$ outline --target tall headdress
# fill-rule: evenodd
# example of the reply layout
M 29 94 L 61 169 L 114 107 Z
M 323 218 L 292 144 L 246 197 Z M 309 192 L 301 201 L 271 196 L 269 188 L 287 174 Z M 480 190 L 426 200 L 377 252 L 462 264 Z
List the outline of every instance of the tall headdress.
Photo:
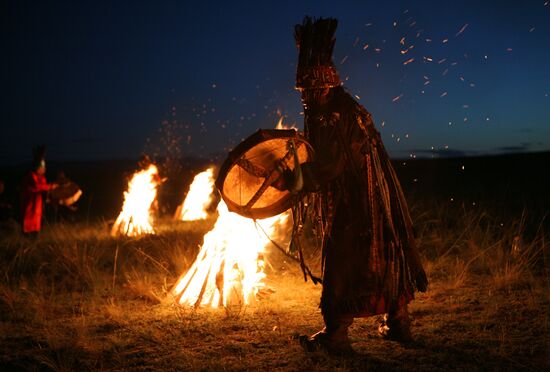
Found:
M 303 23 L 295 26 L 295 38 L 297 46 L 299 50 L 299 55 L 296 79 L 296 89 L 329 88 L 339 86 L 341 83 L 338 74 L 332 60 L 332 56 L 335 40 L 334 36 L 337 25 L 337 20 L 332 18 L 312 20 L 312 17 L 305 17 Z

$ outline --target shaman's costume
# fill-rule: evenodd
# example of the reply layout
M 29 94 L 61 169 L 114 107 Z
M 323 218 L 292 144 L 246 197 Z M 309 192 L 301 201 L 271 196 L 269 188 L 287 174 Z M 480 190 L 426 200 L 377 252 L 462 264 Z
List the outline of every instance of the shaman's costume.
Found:
M 301 91 L 305 116 L 305 135 L 315 151 L 315 161 L 303 165 L 304 191 L 310 192 L 298 208 L 298 224 L 303 224 L 306 217 L 317 222 L 323 238 L 323 288 L 321 300 L 321 308 L 326 328 L 310 338 L 301 340 L 304 347 L 319 346 L 338 350 L 349 347 L 347 329 L 354 318 L 389 313 L 389 317 L 381 330 L 397 339 L 410 337 L 407 304 L 413 299 L 415 290 L 426 291 L 427 279 L 416 250 L 411 219 L 400 184 L 368 111 L 354 100 L 342 87 L 331 58 L 337 21 L 333 19 L 320 19 L 316 21 L 306 18 L 303 24 L 296 26 L 295 38 L 299 49 L 299 60 L 297 72 L 297 89 Z

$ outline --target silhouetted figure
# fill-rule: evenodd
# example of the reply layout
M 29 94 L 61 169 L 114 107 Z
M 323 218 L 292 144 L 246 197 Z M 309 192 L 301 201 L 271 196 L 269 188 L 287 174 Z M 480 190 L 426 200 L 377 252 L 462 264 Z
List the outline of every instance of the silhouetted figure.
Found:
M 7 200 L 4 190 L 5 192 L 5 185 L 3 180 L 0 180 L 0 221 L 4 221 L 9 219 L 13 217 L 13 205 Z
M 46 165 L 44 156 L 45 150 L 44 146 L 39 146 L 33 150 L 33 162 L 32 169 L 25 177 L 22 184 L 21 199 L 22 229 L 24 234 L 37 236 L 41 229 L 41 223 L 43 211 L 43 194 L 57 186 L 54 184 L 48 184 L 45 177 Z
M 411 338 L 407 305 L 414 297 L 414 290 L 426 291 L 427 279 L 417 253 L 410 216 L 400 185 L 369 112 L 359 104 L 344 90 L 332 61 L 332 53 L 335 41 L 334 35 L 338 21 L 334 19 L 314 20 L 306 16 L 304 23 L 295 27 L 295 36 L 299 52 L 296 87 L 301 93 L 305 116 L 304 123 L 305 135 L 315 151 L 314 161 L 303 166 L 303 190 L 309 193 L 298 208 L 300 218 L 295 221 L 300 226 L 308 220 L 314 222 L 323 242 L 322 261 L 323 269 L 321 307 L 325 328 L 311 337 L 300 336 L 301 345 L 308 351 L 323 349 L 330 352 L 341 353 L 352 352 L 347 330 L 355 318 L 387 313 L 386 319 L 378 329 L 385 338 L 408 342 Z

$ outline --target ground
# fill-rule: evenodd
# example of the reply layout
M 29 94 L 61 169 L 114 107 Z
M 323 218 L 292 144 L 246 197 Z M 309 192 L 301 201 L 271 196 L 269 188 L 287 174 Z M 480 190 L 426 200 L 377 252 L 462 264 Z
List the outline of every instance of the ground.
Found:
M 350 331 L 356 356 L 335 358 L 321 352 L 305 353 L 295 338 L 300 334 L 312 334 L 323 326 L 318 306 L 321 287 L 305 281 L 298 265 L 272 246 L 266 256 L 269 262 L 266 282 L 271 291 L 265 291 L 257 303 L 250 306 L 238 305 L 217 309 L 196 309 L 175 305 L 169 294 L 170 287 L 193 261 L 203 234 L 212 227 L 213 219 L 203 222 L 179 223 L 164 221 L 156 235 L 136 239 L 109 237 L 109 223 L 85 224 L 62 224 L 46 227 L 38 240 L 27 239 L 15 231 L 2 233 L 0 262 L 2 275 L 0 289 L 0 370 L 251 370 L 545 370 L 549 368 L 549 301 L 545 234 L 510 249 L 516 233 L 497 233 L 495 225 L 484 223 L 486 215 L 475 213 L 463 219 L 465 225 L 446 230 L 431 218 L 416 217 L 422 256 L 430 281 L 429 291 L 417 295 L 411 306 L 412 326 L 415 342 L 408 345 L 382 340 L 377 333 L 379 317 L 356 319 Z

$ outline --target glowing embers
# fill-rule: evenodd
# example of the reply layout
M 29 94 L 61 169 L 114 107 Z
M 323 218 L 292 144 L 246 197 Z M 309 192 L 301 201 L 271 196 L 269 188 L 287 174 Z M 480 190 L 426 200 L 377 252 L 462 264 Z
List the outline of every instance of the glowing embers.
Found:
M 128 189 L 124 193 L 124 201 L 122 209 L 112 228 L 111 233 L 112 236 L 122 235 L 131 236 L 138 236 L 144 234 L 154 234 L 154 229 L 152 223 L 153 218 L 151 211 L 151 207 L 156 198 L 157 192 L 157 188 L 160 182 L 157 167 L 151 163 L 147 169 L 136 172 L 128 184 Z
M 193 306 L 209 306 L 213 307 L 226 306 L 233 304 L 250 304 L 254 302 L 259 290 L 266 285 L 262 281 L 265 277 L 263 256 L 266 245 L 270 243 L 270 238 L 285 225 L 288 219 L 288 212 L 271 218 L 256 221 L 242 217 L 237 214 L 229 212 L 225 204 L 222 200 L 218 205 L 217 210 L 219 215 L 213 229 L 204 236 L 202 246 L 196 260 L 186 274 L 179 279 L 172 292 L 178 304 Z
M 213 168 L 210 168 L 205 171 L 196 175 L 189 189 L 189 191 L 182 205 L 176 210 L 175 219 L 185 221 L 190 221 L 206 219 L 208 208 L 212 202 L 212 195 L 214 188 L 214 172 Z

